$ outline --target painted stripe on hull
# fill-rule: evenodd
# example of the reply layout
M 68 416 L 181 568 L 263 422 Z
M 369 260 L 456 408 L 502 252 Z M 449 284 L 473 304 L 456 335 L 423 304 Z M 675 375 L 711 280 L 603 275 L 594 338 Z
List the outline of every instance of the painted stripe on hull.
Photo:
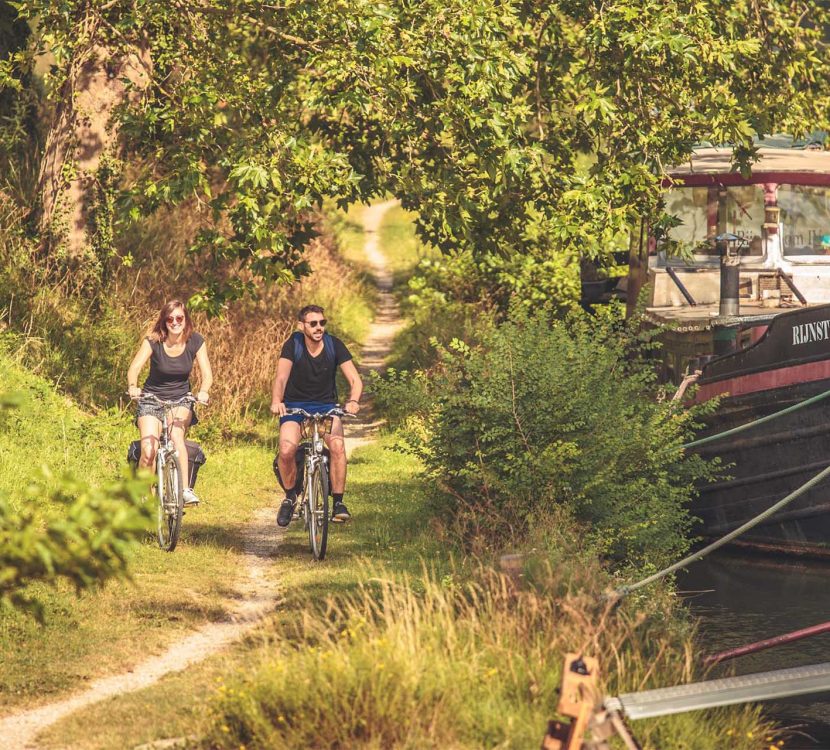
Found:
M 719 395 L 728 394 L 733 397 L 795 385 L 800 383 L 813 382 L 830 378 L 830 359 L 821 361 L 768 370 L 706 384 L 700 386 L 694 399 L 698 404 Z

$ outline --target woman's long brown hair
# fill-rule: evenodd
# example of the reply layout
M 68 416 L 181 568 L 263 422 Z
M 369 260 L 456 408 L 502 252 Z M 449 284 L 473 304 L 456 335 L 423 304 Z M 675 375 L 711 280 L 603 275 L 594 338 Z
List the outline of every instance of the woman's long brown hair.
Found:
M 157 320 L 150 334 L 150 338 L 155 341 L 162 342 L 166 341 L 169 334 L 167 327 L 167 319 L 175 309 L 181 308 L 185 318 L 184 323 L 183 340 L 186 342 L 190 337 L 193 331 L 193 325 L 188 311 L 185 305 L 181 300 L 174 299 L 167 302 L 161 309 Z

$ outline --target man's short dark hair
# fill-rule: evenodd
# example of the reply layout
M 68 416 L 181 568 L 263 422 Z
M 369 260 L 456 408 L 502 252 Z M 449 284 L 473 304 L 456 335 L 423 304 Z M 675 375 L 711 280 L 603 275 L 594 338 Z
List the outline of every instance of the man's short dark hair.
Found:
M 313 312 L 315 313 L 324 314 L 324 311 L 322 307 L 315 305 L 308 305 L 301 308 L 298 313 L 298 320 L 301 322 L 305 322 L 305 318 L 308 314 Z

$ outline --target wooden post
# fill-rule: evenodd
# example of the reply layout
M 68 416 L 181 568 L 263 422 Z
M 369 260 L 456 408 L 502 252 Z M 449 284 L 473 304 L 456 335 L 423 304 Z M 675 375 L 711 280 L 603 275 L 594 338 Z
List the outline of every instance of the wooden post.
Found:
M 581 750 L 585 733 L 597 707 L 597 681 L 599 668 L 597 659 L 574 653 L 568 653 L 565 658 L 560 697 L 556 712 L 573 719 L 571 723 L 550 722 L 542 746 L 542 750 Z

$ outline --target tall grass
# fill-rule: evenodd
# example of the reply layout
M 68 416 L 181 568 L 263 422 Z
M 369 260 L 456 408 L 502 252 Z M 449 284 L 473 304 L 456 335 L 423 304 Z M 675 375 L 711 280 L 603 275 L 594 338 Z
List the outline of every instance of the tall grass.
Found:
M 68 279 L 54 279 L 36 256 L 33 244 L 23 234 L 23 212 L 7 198 L 0 206 L 0 324 L 18 333 L 17 349 L 26 366 L 56 383 L 65 391 L 90 408 L 125 403 L 126 368 L 162 304 L 173 297 L 188 298 L 202 284 L 203 264 L 186 252 L 200 219 L 191 205 L 163 212 L 135 227 L 122 227 L 118 238 L 120 253 L 132 261 L 114 269 L 110 285 L 103 296 L 94 299 L 73 293 Z M 356 270 L 341 259 L 335 237 L 325 233 L 311 243 L 306 255 L 313 272 L 292 286 L 260 286 L 258 299 L 232 303 L 223 318 L 210 320 L 197 314 L 195 322 L 207 341 L 215 376 L 211 414 L 225 425 L 256 412 L 266 402 L 282 344 L 294 328 L 297 308 L 310 303 L 323 305 L 332 324 L 331 331 L 353 347 L 365 336 L 371 316 L 370 292 Z
M 263 648 L 264 662 L 254 673 L 221 686 L 214 701 L 212 725 L 202 747 L 262 749 L 315 748 L 527 748 L 539 746 L 548 719 L 554 716 L 564 652 L 575 651 L 600 657 L 603 690 L 608 695 L 695 678 L 692 641 L 667 625 L 659 613 L 643 614 L 626 607 L 613 611 L 597 595 L 603 576 L 596 564 L 564 572 L 544 562 L 526 570 L 521 584 L 481 564 L 466 580 L 424 572 L 420 578 L 394 578 L 382 571 L 365 570 L 366 581 L 357 594 L 329 600 L 326 609 L 307 607 L 295 628 L 276 637 Z M 705 718 L 688 716 L 636 725 L 636 733 L 644 746 L 696 750 L 727 747 L 739 750 L 759 748 L 758 738 L 769 736 L 753 708 L 707 712 Z

